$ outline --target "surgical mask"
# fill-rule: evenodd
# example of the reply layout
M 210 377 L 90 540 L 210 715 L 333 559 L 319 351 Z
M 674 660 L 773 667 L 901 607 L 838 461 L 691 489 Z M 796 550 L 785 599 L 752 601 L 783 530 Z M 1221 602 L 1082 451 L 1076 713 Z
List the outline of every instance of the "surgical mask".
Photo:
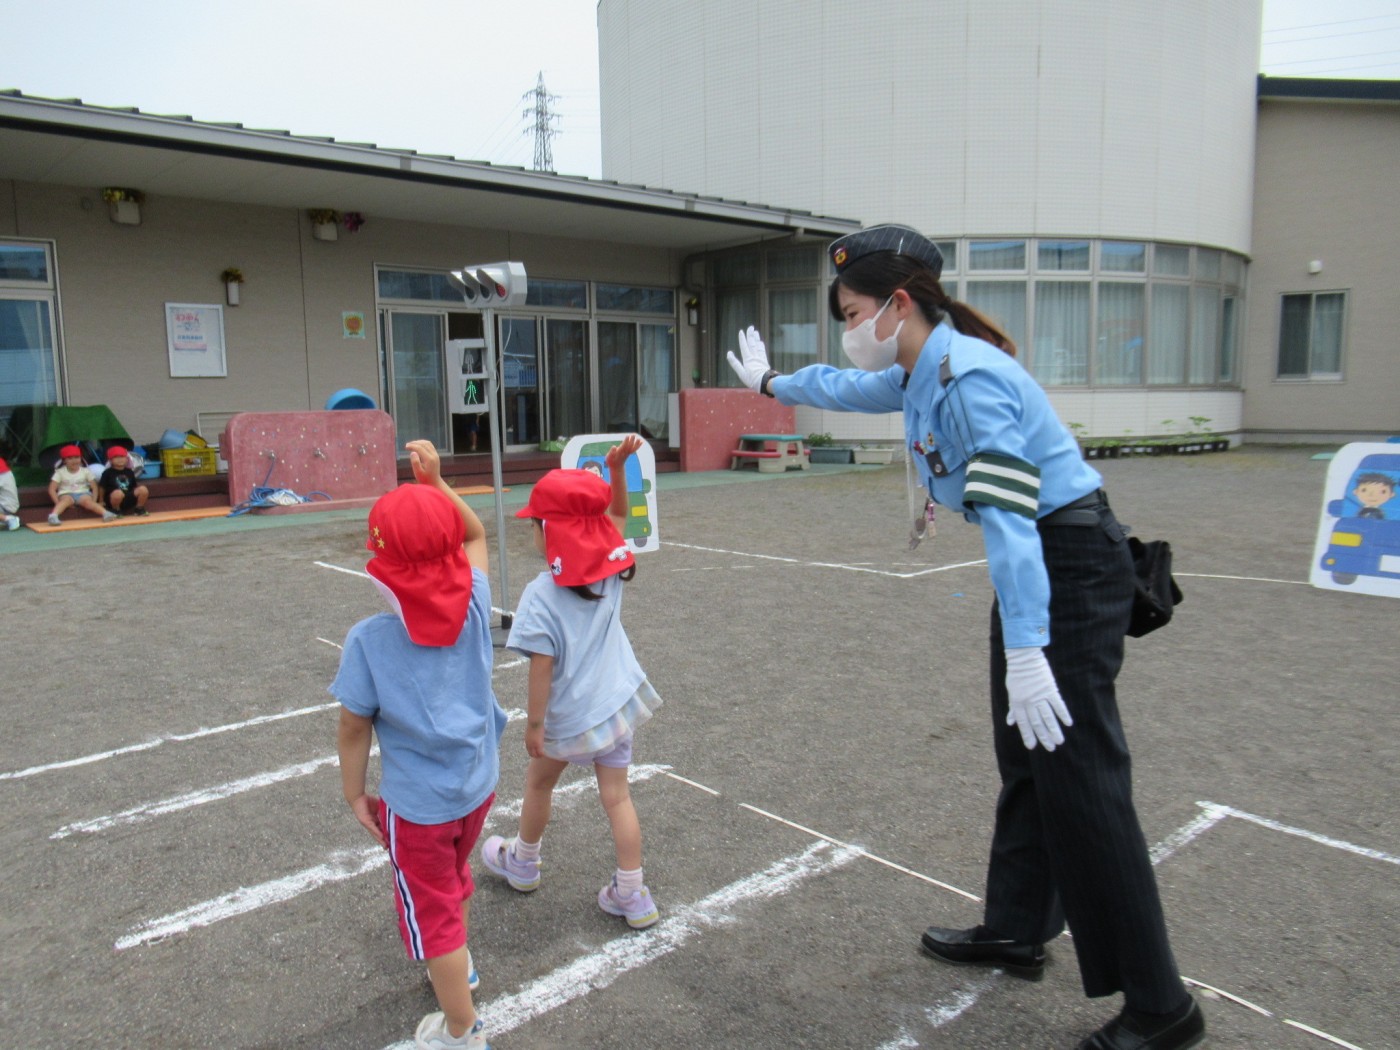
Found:
M 898 351 L 897 339 L 903 324 L 901 319 L 892 335 L 882 340 L 877 338 L 875 332 L 877 321 L 892 301 L 892 295 L 881 307 L 874 316 L 842 333 L 842 347 L 847 356 L 858 369 L 874 372 L 883 371 L 895 363 Z

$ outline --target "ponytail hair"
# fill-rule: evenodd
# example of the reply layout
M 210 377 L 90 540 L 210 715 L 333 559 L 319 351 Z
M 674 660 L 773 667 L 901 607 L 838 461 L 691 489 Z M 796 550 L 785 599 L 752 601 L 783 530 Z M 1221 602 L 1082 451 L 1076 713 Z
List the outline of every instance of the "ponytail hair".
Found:
M 595 592 L 586 584 L 566 585 L 566 588 L 585 601 L 595 602 L 601 600 L 603 596 Z M 633 564 L 617 574 L 624 582 L 630 581 L 635 575 L 637 565 Z
M 837 290 L 843 286 L 852 292 L 884 301 L 902 288 L 918 307 L 928 324 L 936 326 L 946 315 L 959 333 L 985 341 L 1014 357 L 1017 351 L 1014 341 L 991 319 L 969 305 L 949 297 L 939 281 L 939 275 L 922 262 L 907 255 L 882 250 L 862 257 L 849 264 L 831 283 L 828 295 L 829 312 L 836 321 L 844 321 Z

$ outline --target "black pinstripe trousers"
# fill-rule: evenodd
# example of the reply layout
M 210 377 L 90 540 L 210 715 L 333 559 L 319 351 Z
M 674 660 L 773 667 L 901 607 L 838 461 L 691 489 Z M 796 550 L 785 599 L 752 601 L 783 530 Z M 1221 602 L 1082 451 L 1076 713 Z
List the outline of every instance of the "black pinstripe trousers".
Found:
M 1050 941 L 1069 924 L 1086 994 L 1092 998 L 1122 991 L 1130 1009 L 1163 1013 L 1179 1007 L 1186 996 L 1169 943 L 1154 872 L 1132 799 L 1130 756 L 1119 717 L 1114 682 L 1120 668 L 1134 589 L 1132 561 L 1123 532 L 1106 504 L 1099 510 L 1099 524 L 1040 525 L 1039 531 L 1050 583 L 1051 642 L 1045 654 L 1074 723 L 1055 752 L 1025 748 L 1018 729 L 1005 725 L 1009 707 L 1001 618 L 994 601 L 991 619 L 991 707 L 1001 782 L 986 888 L 985 924 L 1002 935 L 1028 944 Z

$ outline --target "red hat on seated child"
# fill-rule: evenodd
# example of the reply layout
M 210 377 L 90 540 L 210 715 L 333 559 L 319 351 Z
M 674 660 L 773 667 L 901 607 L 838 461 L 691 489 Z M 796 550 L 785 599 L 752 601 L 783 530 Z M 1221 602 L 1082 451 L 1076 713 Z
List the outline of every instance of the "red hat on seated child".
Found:
M 472 589 L 471 568 L 464 551 L 465 524 L 457 507 L 438 489 L 424 484 L 406 484 L 378 498 L 368 516 L 369 536 L 365 547 L 374 553 L 366 568 L 369 574 L 392 592 L 411 640 L 418 645 L 440 647 L 455 645 L 466 621 Z
M 109 462 L 119 458 L 128 458 L 129 454 L 128 450 L 120 446 L 115 446 L 106 450 L 106 457 Z
M 78 457 L 76 458 L 81 458 L 82 454 L 81 449 L 76 445 L 70 444 L 61 447 L 59 451 L 60 457 L 63 459 Z
M 607 512 L 612 499 L 611 486 L 594 472 L 578 469 L 554 469 L 534 486 L 526 506 L 516 513 L 516 517 L 540 519 L 543 523 L 546 556 L 556 584 L 563 586 L 586 585 L 616 574 L 633 565 L 634 558 Z

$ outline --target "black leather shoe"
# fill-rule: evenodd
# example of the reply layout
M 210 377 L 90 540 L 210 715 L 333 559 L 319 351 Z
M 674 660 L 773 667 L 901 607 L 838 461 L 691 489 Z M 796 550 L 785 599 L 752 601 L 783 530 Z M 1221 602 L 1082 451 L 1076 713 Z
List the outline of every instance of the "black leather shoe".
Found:
M 1038 981 L 1044 976 L 1045 952 L 1043 944 L 1026 944 L 1004 939 L 983 937 L 981 927 L 963 930 L 929 927 L 921 937 L 921 949 L 927 955 L 945 962 L 957 965 L 978 965 L 995 966 L 1028 980 Z
M 1140 1030 L 1146 1027 L 1139 1019 L 1129 1015 L 1126 1010 L 1080 1044 L 1079 1050 L 1182 1050 L 1199 1045 L 1205 1039 L 1205 1025 L 1203 1015 L 1194 998 L 1188 1011 L 1178 1018 L 1152 1030 Z

